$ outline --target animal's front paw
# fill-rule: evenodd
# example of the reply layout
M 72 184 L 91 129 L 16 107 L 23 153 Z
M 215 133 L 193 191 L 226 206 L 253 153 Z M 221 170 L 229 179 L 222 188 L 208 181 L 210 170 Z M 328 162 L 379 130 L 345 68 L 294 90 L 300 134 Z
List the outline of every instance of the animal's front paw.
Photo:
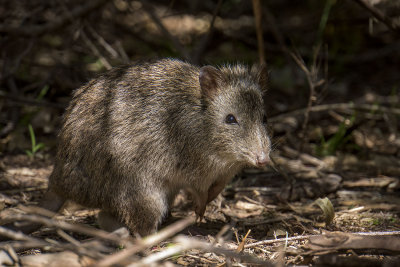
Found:
M 206 208 L 206 205 L 198 205 L 198 203 L 195 207 L 196 220 L 201 221 L 203 219 Z

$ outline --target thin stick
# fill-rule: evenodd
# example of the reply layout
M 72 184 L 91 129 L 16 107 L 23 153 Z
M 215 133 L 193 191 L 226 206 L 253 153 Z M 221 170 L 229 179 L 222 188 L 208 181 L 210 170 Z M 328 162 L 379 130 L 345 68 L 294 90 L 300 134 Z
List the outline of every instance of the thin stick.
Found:
M 11 248 L 14 250 L 20 250 L 32 248 L 46 248 L 46 250 L 52 249 L 55 250 L 71 250 L 81 255 L 86 255 L 93 258 L 99 258 L 104 256 L 91 244 L 82 244 L 77 241 L 71 244 L 67 243 L 62 243 L 52 240 L 44 240 L 28 236 L 20 232 L 16 232 L 0 226 L 0 234 L 7 237 L 19 241 L 12 241 L 4 243 L 0 243 L 0 249 L 4 249 Z M 68 235 L 65 232 L 64 237 Z M 70 239 L 74 239 L 71 236 Z
M 164 25 L 163 23 L 154 12 L 152 6 L 146 1 L 142 0 L 140 1 L 142 4 L 144 9 L 159 29 L 172 43 L 177 51 L 181 53 L 186 60 L 190 59 L 189 53 L 187 52 L 186 48 L 182 46 L 180 42 L 172 35 Z
M 38 243 L 42 242 L 41 240 L 31 237 L 20 232 L 16 232 L 8 229 L 4 227 L 0 226 L 0 235 L 4 236 L 11 239 L 18 240 L 33 242 L 38 242 Z
M 222 5 L 223 0 L 219 0 L 213 12 L 212 18 L 210 24 L 209 29 L 207 33 L 203 35 L 202 39 L 199 41 L 194 50 L 192 54 L 192 62 L 196 64 L 199 64 L 200 58 L 204 52 L 208 43 L 211 38 L 214 31 L 214 26 L 216 18 L 219 12 Z
M 265 63 L 264 41 L 263 38 L 262 19 L 262 11 L 261 7 L 260 0 L 254 0 L 252 1 L 253 5 L 253 10 L 255 21 L 256 31 L 258 46 L 259 59 L 260 63 L 261 64 Z
M 268 245 L 276 243 L 283 242 L 291 241 L 309 239 L 310 237 L 323 236 L 321 235 L 306 235 L 302 236 L 299 236 L 286 238 L 282 238 L 270 240 L 265 240 L 245 245 L 245 248 L 250 248 L 262 245 Z M 400 235 L 400 231 L 390 231 L 386 232 L 363 232 L 349 233 L 352 234 L 358 235 L 375 236 L 379 236 L 396 235 Z
M 378 9 L 376 8 L 367 1 L 365 0 L 352 0 L 356 2 L 365 9 L 369 11 L 374 17 L 383 23 L 388 26 L 388 28 L 392 30 L 393 31 L 399 32 L 399 25 L 395 24 L 394 20 L 388 17 Z
M 7 251 L 9 255 L 16 263 L 20 261 L 19 260 L 18 256 L 12 246 L 6 245 L 6 248 L 5 248 Z
M 87 35 L 84 30 L 81 30 L 81 35 L 84 41 L 92 51 L 100 60 L 103 66 L 108 70 L 110 70 L 112 67 L 110 63 L 108 61 L 100 52 L 95 45 L 90 39 Z M 68 18 L 69 18 L 71 23 L 73 23 L 74 22 L 72 13 L 69 10 L 66 6 L 64 2 L 60 0 L 58 0 L 58 1 L 63 8 Z
M 112 58 L 118 58 L 119 55 L 117 51 L 109 44 L 106 41 L 99 33 L 97 33 L 89 23 L 86 23 L 85 26 L 96 39 L 98 43 L 102 45 L 106 51 L 110 54 Z
M 86 33 L 82 30 L 81 33 L 81 35 L 83 39 L 90 49 L 92 50 L 93 54 L 97 56 L 100 60 L 103 66 L 108 70 L 110 70 L 112 67 L 110 63 L 108 61 L 100 52 L 95 45 L 89 38 Z
M 270 240 L 265 240 L 249 244 L 245 245 L 245 248 L 251 248 L 257 246 L 264 245 L 268 245 L 276 243 L 283 242 L 299 240 L 307 239 L 315 235 L 306 235 L 304 236 L 299 236 L 286 238 L 282 238 Z
M 242 240 L 238 247 L 237 246 L 236 252 L 240 253 L 241 252 L 243 251 L 247 238 L 251 231 L 251 229 L 249 229 L 245 236 Z
M 211 244 L 204 241 L 199 240 L 195 238 L 191 238 L 183 236 L 179 236 L 174 239 L 175 242 L 182 244 L 185 248 L 185 250 L 191 249 L 195 249 L 195 248 L 224 255 L 228 257 L 235 258 L 248 262 L 259 264 L 261 264 L 264 266 L 274 266 L 274 264 L 270 263 L 270 262 L 259 259 L 248 254 L 242 253 L 240 254 L 233 251 L 228 250 L 212 246 Z
M 122 239 L 118 236 L 108 232 L 98 229 L 93 228 L 85 225 L 71 224 L 67 222 L 53 219 L 49 219 L 44 217 L 35 215 L 17 214 L 8 214 L 6 218 L 0 218 L 3 220 L 8 222 L 19 221 L 28 221 L 45 225 L 49 227 L 54 227 L 59 228 L 70 231 L 77 232 L 91 236 L 97 237 L 106 240 L 110 241 L 116 244 L 120 244 L 125 241 L 134 241 L 132 238 Z
M 400 115 L 400 108 L 391 108 L 385 107 L 369 104 L 365 104 L 343 103 L 336 103 L 334 104 L 319 105 L 311 107 L 310 112 L 320 112 L 330 110 L 348 110 L 350 109 L 370 112 L 375 111 L 393 114 L 396 115 Z M 292 111 L 269 118 L 272 123 L 281 121 L 288 117 L 292 117 L 296 116 L 303 115 L 306 108 L 296 110 Z
M 248 262 L 255 264 L 259 264 L 263 266 L 275 266 L 275 265 L 267 261 L 262 260 L 248 254 L 243 253 L 239 253 L 214 246 L 209 243 L 200 240 L 196 238 L 192 238 L 184 236 L 179 236 L 174 238 L 174 242 L 179 243 L 172 247 L 164 250 L 158 253 L 155 253 L 143 259 L 139 262 L 129 265 L 129 267 L 142 266 L 146 266 L 156 262 L 167 258 L 177 254 L 184 251 L 192 249 L 198 249 L 209 252 L 212 252 L 225 255 L 226 257 L 235 258 L 239 259 L 243 261 Z
M 310 111 L 311 109 L 315 94 L 315 85 L 312 73 L 309 70 L 300 56 L 292 52 L 290 54 L 299 67 L 302 69 L 306 76 L 307 82 L 309 86 L 309 91 L 310 89 L 309 96 L 307 106 L 304 111 L 304 118 L 302 126 L 302 130 L 300 135 L 304 143 L 305 134 L 307 127 L 308 124 Z
M 189 217 L 179 221 L 161 230 L 157 233 L 136 241 L 135 244 L 128 248 L 119 252 L 113 254 L 96 263 L 96 266 L 110 266 L 118 263 L 140 251 L 157 244 L 162 241 L 166 239 L 180 231 L 184 229 L 189 225 L 195 222 L 195 217 Z
M 120 40 L 117 40 L 115 44 L 124 63 L 126 64 L 130 62 L 130 60 L 125 50 L 122 45 Z

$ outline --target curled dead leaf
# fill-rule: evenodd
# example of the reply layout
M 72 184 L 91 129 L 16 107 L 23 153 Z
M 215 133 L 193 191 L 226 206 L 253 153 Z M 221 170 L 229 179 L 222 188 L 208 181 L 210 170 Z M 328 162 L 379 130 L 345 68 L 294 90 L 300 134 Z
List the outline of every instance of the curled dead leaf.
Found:
M 333 206 L 330 200 L 326 197 L 324 198 L 318 198 L 318 199 L 314 201 L 314 204 L 318 206 L 322 211 L 325 219 L 325 223 L 328 225 L 329 224 L 333 221 L 335 214 Z

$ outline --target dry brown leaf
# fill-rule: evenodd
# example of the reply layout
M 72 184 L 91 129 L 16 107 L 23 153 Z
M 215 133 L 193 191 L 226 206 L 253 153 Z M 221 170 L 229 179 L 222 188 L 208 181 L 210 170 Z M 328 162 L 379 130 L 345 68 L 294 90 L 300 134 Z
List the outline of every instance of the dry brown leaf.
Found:
M 335 216 L 335 214 L 333 206 L 330 200 L 326 197 L 322 199 L 320 198 L 319 198 L 313 203 L 320 207 L 323 213 L 325 218 L 325 222 L 327 225 L 331 223 L 333 220 Z

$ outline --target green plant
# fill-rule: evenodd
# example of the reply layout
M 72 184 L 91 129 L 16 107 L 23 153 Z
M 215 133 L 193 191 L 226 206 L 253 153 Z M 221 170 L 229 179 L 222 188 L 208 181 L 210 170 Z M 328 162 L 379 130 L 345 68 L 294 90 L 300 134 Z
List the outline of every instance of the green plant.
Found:
M 31 124 L 29 124 L 28 127 L 31 140 L 31 144 L 32 146 L 31 150 L 27 150 L 25 151 L 26 153 L 30 158 L 34 158 L 35 154 L 41 149 L 44 148 L 45 145 L 42 143 L 36 143 L 36 139 L 35 134 L 33 128 Z
M 371 224 L 375 226 L 378 226 L 382 224 L 383 223 L 381 219 L 379 218 L 374 218 L 371 220 Z
M 33 109 L 29 109 L 26 113 L 25 112 L 21 118 L 19 123 L 23 125 L 28 125 L 29 123 L 35 115 L 39 112 L 41 108 L 31 108 Z M 39 93 L 35 98 L 38 101 L 40 101 L 44 99 L 50 88 L 49 85 L 44 85 L 46 86 L 43 86 Z
M 323 35 L 325 31 L 332 7 L 336 4 L 336 0 L 329 0 L 325 2 L 325 4 L 320 21 L 320 22 L 317 35 L 316 46 L 317 46 L 321 45 L 323 37 Z
M 49 85 L 45 85 L 40 91 L 37 97 L 36 96 L 36 100 L 43 100 L 44 96 L 46 95 L 50 88 Z
M 352 126 L 355 120 L 355 115 L 354 115 L 349 119 L 347 119 L 340 123 L 338 130 L 334 135 L 327 140 L 326 141 L 323 135 L 321 135 L 321 143 L 316 149 L 317 154 L 320 156 L 324 156 L 333 155 L 338 149 L 339 148 L 347 142 L 351 137 L 348 133 L 348 129 Z

